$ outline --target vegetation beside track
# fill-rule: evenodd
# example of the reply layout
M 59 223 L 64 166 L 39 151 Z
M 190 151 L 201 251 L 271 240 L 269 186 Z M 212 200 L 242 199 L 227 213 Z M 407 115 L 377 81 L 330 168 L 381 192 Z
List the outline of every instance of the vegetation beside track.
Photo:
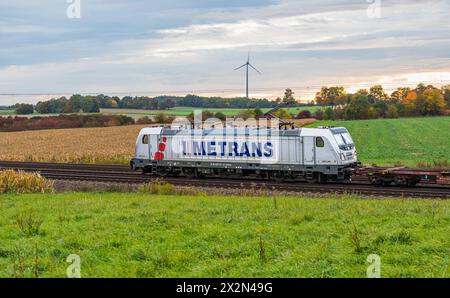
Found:
M 65 259 L 72 253 L 81 256 L 81 274 L 85 277 L 321 277 L 365 277 L 368 264 L 366 260 L 369 254 L 378 254 L 381 258 L 381 273 L 383 277 L 450 277 L 448 249 L 450 245 L 448 234 L 450 202 L 430 200 L 366 200 L 355 197 L 337 197 L 326 199 L 310 199 L 297 197 L 281 198 L 252 198 L 213 196 L 172 196 L 138 194 L 68 193 L 60 194 L 0 195 L 0 206 L 2 213 L 0 220 L 0 277 L 16 276 L 65 277 L 68 264 Z

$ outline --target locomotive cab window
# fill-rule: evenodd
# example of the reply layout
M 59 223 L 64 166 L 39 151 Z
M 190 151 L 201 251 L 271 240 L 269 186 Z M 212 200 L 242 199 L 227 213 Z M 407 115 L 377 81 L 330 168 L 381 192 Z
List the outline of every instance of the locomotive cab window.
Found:
M 142 143 L 145 144 L 149 144 L 149 136 L 148 135 L 144 135 L 142 139 Z
M 318 137 L 316 137 L 316 147 L 321 148 L 325 147 L 325 143 L 323 139 L 324 138 Z

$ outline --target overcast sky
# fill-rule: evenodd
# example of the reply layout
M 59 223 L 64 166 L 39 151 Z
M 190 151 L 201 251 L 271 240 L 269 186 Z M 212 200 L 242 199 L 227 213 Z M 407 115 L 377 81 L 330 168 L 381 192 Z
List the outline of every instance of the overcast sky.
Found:
M 251 63 L 261 71 L 262 76 L 253 72 L 250 79 L 252 95 L 272 98 L 281 96 L 284 88 L 291 87 L 301 99 L 308 99 L 321 85 L 344 85 L 352 89 L 382 82 L 388 89 L 396 85 L 412 84 L 422 81 L 441 83 L 450 80 L 450 0 L 413 1 L 363 0 L 316 0 L 312 1 L 286 0 L 81 0 L 81 18 L 68 18 L 78 16 L 78 10 L 66 0 L 0 0 L 0 94 L 20 94 L 0 96 L 0 106 L 19 102 L 33 102 L 53 95 L 78 93 L 132 95 L 184 94 L 192 92 L 199 94 L 230 96 L 245 94 L 245 70 L 232 71 L 245 62 L 251 50 Z

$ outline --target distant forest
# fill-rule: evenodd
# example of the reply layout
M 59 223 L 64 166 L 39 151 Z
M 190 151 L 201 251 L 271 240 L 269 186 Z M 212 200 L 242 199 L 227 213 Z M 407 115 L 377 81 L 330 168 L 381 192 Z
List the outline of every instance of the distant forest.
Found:
M 34 108 L 39 114 L 54 114 L 83 112 L 88 113 L 97 113 L 102 108 L 142 109 L 145 110 L 167 110 L 177 106 L 182 106 L 209 109 L 207 108 L 233 108 L 242 109 L 265 108 L 272 108 L 277 106 L 276 102 L 264 99 L 231 98 L 209 97 L 204 97 L 193 95 L 187 95 L 183 97 L 171 96 L 145 97 L 147 96 L 136 97 L 126 96 L 122 98 L 103 95 L 91 96 L 73 95 L 69 98 L 63 97 L 38 102 Z M 16 105 L 15 108 L 22 108 L 26 114 L 26 111 L 23 106 Z
M 427 116 L 450 115 L 450 85 L 437 88 L 432 85 L 419 84 L 416 88 L 400 87 L 390 94 L 386 93 L 381 85 L 372 86 L 369 90 L 365 89 L 359 90 L 355 93 L 347 93 L 344 87 L 339 86 L 329 87 L 322 87 L 313 100 L 306 104 L 300 104 L 294 96 L 293 90 L 287 88 L 283 98 L 278 98 L 274 101 L 266 99 L 203 97 L 195 95 L 177 96 L 166 96 L 150 97 L 144 96 L 136 97 L 126 96 L 122 98 L 103 95 L 91 96 L 73 95 L 69 98 L 63 97 L 38 102 L 35 106 L 28 104 L 18 104 L 14 106 L 17 114 L 31 114 L 35 111 L 41 114 L 66 114 L 82 112 L 87 113 L 99 113 L 101 108 L 156 110 L 168 110 L 175 107 L 187 107 L 198 108 L 206 110 L 215 108 L 224 109 L 230 108 L 243 110 L 248 115 L 260 114 L 261 109 L 277 107 L 281 103 L 286 107 L 313 105 L 324 107 L 315 111 L 314 115 L 305 109 L 297 115 L 292 115 L 283 109 L 278 111 L 280 118 L 311 118 L 332 120 L 341 119 L 362 119 L 391 118 L 417 116 Z

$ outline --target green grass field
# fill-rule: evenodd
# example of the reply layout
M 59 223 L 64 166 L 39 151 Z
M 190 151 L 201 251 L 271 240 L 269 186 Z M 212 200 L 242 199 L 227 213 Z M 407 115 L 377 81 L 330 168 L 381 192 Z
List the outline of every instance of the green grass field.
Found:
M 0 195 L 0 277 L 65 277 L 68 264 L 65 259 L 72 253 L 81 256 L 81 277 L 366 277 L 368 254 L 378 254 L 381 258 L 381 276 L 386 277 L 450 277 L 449 246 L 450 202 L 435 200 L 367 200 L 356 197 L 339 197 L 327 199 L 283 198 L 195 197 L 122 194 L 69 193 L 65 194 Z
M 0 116 L 10 116 L 15 115 L 15 111 L 14 109 L 10 109 L 2 110 L 0 108 Z
M 366 164 L 389 165 L 421 165 L 428 164 L 432 166 L 448 166 L 450 162 L 450 117 L 426 117 L 422 118 L 411 118 L 389 119 L 346 121 L 320 121 L 309 126 L 316 127 L 321 125 L 344 126 L 350 131 L 356 144 L 359 159 Z

